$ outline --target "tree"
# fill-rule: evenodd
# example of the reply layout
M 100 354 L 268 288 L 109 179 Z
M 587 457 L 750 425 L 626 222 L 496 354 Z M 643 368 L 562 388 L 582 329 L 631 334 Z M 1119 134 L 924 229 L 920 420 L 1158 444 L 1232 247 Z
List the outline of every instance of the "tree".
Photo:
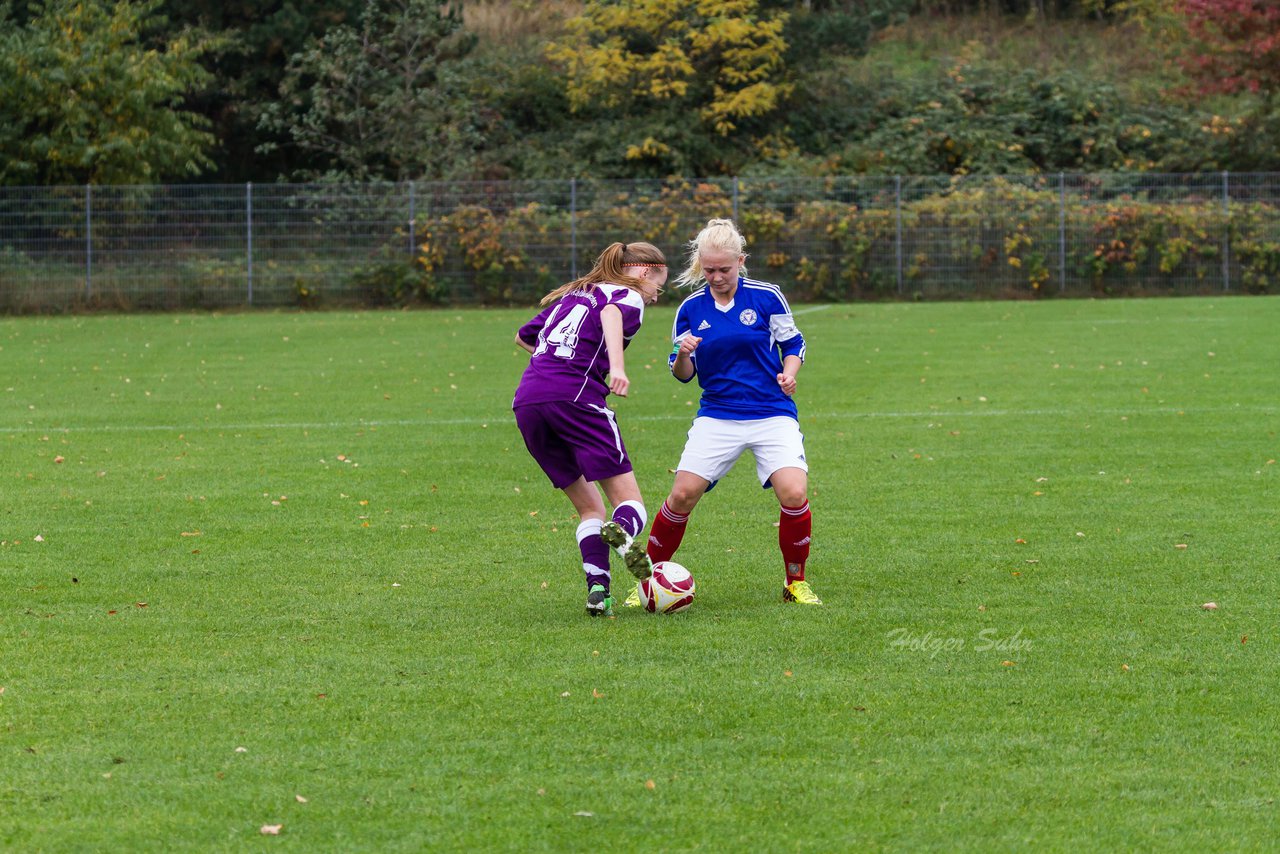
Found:
M 588 0 L 581 15 L 569 21 L 566 37 L 548 47 L 548 57 L 563 70 L 569 103 L 575 114 L 589 121 L 605 114 L 613 118 L 615 142 L 628 161 L 648 163 L 653 171 L 704 174 L 732 172 L 751 160 L 787 152 L 792 146 L 785 127 L 784 106 L 793 86 L 784 77 L 786 11 L 763 12 L 755 0 Z
M 1251 92 L 1270 100 L 1280 89 L 1280 5 L 1273 0 L 1179 0 L 1178 6 L 1194 45 L 1184 57 L 1184 68 L 1197 81 L 1203 94 Z
M 209 178 L 221 181 L 273 181 L 289 171 L 314 167 L 296 147 L 279 148 L 267 155 L 261 150 L 264 142 L 282 142 L 259 125 L 265 105 L 276 103 L 289 59 L 333 27 L 356 22 L 367 0 L 255 0 L 251 2 L 226 2 L 222 0 L 165 0 L 160 9 L 176 29 L 187 28 L 215 37 L 219 48 L 204 55 L 203 64 L 213 77 L 211 84 L 187 100 L 191 110 L 207 118 L 219 143 L 216 171 Z
M 201 117 L 183 109 L 184 98 L 209 79 L 198 61 L 209 45 L 186 32 L 172 34 L 159 48 L 146 44 L 146 36 L 164 23 L 156 14 L 159 0 L 117 0 L 111 3 L 46 0 L 33 6 L 31 19 L 23 26 L 8 27 L 0 37 L 0 128 L 0 183 L 87 183 L 110 184 L 146 183 L 196 175 L 213 164 L 207 154 L 214 141 Z M 8 17 L 6 8 L 0 10 L 0 21 Z
M 338 25 L 290 58 L 278 101 L 264 112 L 261 127 L 285 135 L 293 146 L 316 159 L 323 169 L 301 171 L 306 178 L 322 171 L 341 178 L 403 180 L 438 176 L 440 167 L 477 142 L 462 95 L 451 88 L 447 64 L 468 54 L 475 40 L 463 32 L 459 10 L 439 0 L 369 0 L 356 26 Z

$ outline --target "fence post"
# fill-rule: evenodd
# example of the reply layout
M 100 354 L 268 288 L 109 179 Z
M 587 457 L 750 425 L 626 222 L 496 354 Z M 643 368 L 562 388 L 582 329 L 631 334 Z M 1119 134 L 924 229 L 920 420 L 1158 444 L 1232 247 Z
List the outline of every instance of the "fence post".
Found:
M 1059 263 L 1060 293 L 1064 294 L 1066 289 L 1066 266 L 1065 262 L 1066 250 L 1065 227 L 1065 182 L 1064 173 L 1059 172 L 1059 193 L 1060 197 L 1059 220 Z
M 409 229 L 408 244 L 410 261 L 414 260 L 415 254 L 416 215 L 415 208 L 415 183 L 411 180 L 408 185 L 409 195 L 408 199 L 409 203 Z
M 91 300 L 92 288 L 92 246 L 91 185 L 85 184 L 85 239 L 86 243 L 85 290 L 85 301 Z
M 577 270 L 577 249 L 576 216 L 576 177 L 570 178 L 570 187 L 571 195 L 570 204 L 571 226 L 571 280 L 575 281 L 578 277 Z
M 903 272 L 903 241 L 901 207 L 901 175 L 895 175 L 895 244 L 896 266 L 896 276 L 897 290 L 900 297 L 904 293 Z
M 732 192 L 732 201 L 733 221 L 739 224 L 739 178 L 735 175 L 733 179 Z
M 1229 196 L 1229 172 L 1224 170 L 1222 176 L 1224 226 L 1223 243 L 1223 266 L 1224 292 L 1228 292 L 1230 288 L 1230 219 Z
M 247 304 L 252 307 L 253 301 L 253 251 L 252 228 L 252 182 L 246 182 L 246 238 L 247 272 Z

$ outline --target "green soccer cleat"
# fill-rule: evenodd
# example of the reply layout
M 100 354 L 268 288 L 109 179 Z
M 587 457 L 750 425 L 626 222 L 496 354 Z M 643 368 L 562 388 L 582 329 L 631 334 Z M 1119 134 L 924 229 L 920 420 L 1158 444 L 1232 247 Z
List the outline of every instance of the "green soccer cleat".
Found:
M 787 584 L 784 588 L 782 598 L 783 602 L 797 603 L 811 605 L 823 605 L 822 601 L 812 590 L 807 581 L 799 580 Z
M 639 580 L 652 576 L 652 564 L 645 550 L 644 542 L 634 538 L 614 521 L 610 520 L 602 525 L 601 538 L 623 558 L 628 570 Z
M 592 617 L 604 616 L 608 617 L 613 616 L 613 599 L 601 584 L 591 586 L 586 602 L 586 613 Z
M 623 607 L 640 607 L 641 605 L 638 583 L 634 585 L 622 604 Z

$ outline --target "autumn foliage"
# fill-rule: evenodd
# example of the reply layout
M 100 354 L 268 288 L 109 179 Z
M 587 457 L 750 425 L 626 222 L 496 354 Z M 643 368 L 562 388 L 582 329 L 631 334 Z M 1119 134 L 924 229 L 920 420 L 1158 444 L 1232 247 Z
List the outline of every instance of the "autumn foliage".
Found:
M 1194 46 L 1183 58 L 1184 68 L 1197 80 L 1201 93 L 1235 93 L 1245 91 L 1270 96 L 1280 89 L 1280 4 L 1272 0 L 1179 0 L 1178 7 Z

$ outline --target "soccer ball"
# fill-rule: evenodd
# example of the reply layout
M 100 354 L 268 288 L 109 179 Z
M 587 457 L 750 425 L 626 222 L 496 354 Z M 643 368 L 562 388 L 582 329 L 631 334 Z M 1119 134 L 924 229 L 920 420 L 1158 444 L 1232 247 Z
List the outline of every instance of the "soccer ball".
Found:
M 692 604 L 695 592 L 695 581 L 687 568 L 672 561 L 665 561 L 654 564 L 652 575 L 640 581 L 638 587 L 641 604 L 649 612 L 672 614 L 687 610 Z

